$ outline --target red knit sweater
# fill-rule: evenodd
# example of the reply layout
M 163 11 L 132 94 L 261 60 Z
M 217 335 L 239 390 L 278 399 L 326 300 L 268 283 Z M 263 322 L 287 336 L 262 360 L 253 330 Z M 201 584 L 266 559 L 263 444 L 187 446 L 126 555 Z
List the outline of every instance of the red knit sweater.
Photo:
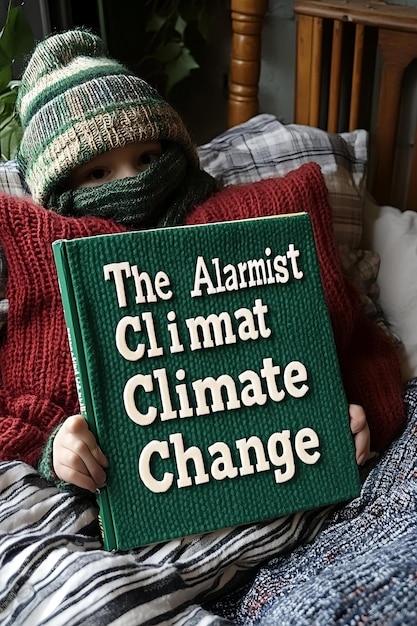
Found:
M 78 411 L 75 383 L 51 245 L 54 240 L 123 231 L 122 227 L 109 221 L 93 217 L 67 218 L 46 210 L 26 200 L 2 196 L 0 200 L 0 241 L 4 248 L 8 269 L 7 295 L 9 302 L 7 337 L 0 347 L 0 374 L 2 386 L 0 397 L 0 460 L 21 459 L 35 466 L 46 441 L 54 427 L 68 416 Z M 387 445 L 403 424 L 404 415 L 399 364 L 393 347 L 383 333 L 360 316 L 356 296 L 346 283 L 341 271 L 333 239 L 331 216 L 325 184 L 317 165 L 307 165 L 281 179 L 274 179 L 228 189 L 218 193 L 194 210 L 189 216 L 188 223 L 223 220 L 306 210 L 311 214 L 317 245 L 322 275 L 349 401 L 362 404 L 367 412 L 374 444 L 379 450 Z
M 95 234 L 124 231 L 123 228 L 105 220 L 96 218 L 65 218 L 25 200 L 4 196 L 0 197 L 0 240 L 4 248 L 8 269 L 7 294 L 9 305 L 6 341 L 0 346 L 0 378 L 2 386 L 0 397 L 0 460 L 20 459 L 36 466 L 43 447 L 52 429 L 69 415 L 78 412 L 78 403 L 73 370 L 51 244 L 55 239 L 82 237 Z

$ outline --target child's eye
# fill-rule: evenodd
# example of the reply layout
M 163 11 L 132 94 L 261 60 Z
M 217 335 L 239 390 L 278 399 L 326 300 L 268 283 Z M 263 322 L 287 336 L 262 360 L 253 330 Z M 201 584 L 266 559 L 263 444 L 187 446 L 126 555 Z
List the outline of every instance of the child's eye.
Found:
M 99 181 L 106 177 L 107 173 L 107 170 L 103 168 L 96 168 L 94 169 L 89 171 L 86 177 L 88 180 L 95 181 Z
M 161 154 L 156 152 L 146 152 L 138 156 L 138 165 L 141 167 L 147 167 L 156 161 L 160 158 Z

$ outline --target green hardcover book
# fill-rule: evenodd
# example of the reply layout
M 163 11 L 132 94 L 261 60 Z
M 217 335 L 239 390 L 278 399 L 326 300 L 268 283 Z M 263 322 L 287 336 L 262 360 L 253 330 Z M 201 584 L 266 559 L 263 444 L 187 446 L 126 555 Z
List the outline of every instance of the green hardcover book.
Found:
M 360 486 L 348 413 L 330 322 L 323 294 L 310 218 L 305 212 L 300 214 L 186 227 L 167 228 L 54 242 L 54 250 L 82 411 L 109 460 L 107 485 L 98 496 L 105 549 L 126 549 L 183 536 L 263 520 L 356 497 Z

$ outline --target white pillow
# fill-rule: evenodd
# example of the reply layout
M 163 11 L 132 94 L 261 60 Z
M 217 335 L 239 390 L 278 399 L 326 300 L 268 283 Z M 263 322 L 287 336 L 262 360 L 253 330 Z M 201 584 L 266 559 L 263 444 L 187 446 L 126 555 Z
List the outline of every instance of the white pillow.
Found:
M 403 345 L 401 357 L 402 365 L 402 371 L 404 382 L 417 375 L 417 212 L 409 211 L 403 212 L 396 208 L 388 206 L 377 206 L 370 198 L 365 201 L 364 222 L 364 244 L 377 252 L 380 257 L 380 267 L 377 280 L 380 289 L 379 300 L 387 320 L 396 334 L 402 339 Z

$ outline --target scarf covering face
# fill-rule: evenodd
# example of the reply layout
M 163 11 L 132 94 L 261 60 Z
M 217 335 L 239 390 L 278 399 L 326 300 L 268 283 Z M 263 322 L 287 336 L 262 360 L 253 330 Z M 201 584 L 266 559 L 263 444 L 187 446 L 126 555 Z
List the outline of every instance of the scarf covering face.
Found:
M 160 157 L 144 171 L 135 176 L 101 184 L 95 187 L 89 187 L 53 193 L 46 206 L 62 215 L 76 217 L 91 215 L 112 220 L 132 229 L 172 226 L 183 224 L 187 213 L 194 207 L 203 202 L 215 191 L 216 186 L 215 179 L 188 160 L 180 146 L 174 143 L 169 143 Z

